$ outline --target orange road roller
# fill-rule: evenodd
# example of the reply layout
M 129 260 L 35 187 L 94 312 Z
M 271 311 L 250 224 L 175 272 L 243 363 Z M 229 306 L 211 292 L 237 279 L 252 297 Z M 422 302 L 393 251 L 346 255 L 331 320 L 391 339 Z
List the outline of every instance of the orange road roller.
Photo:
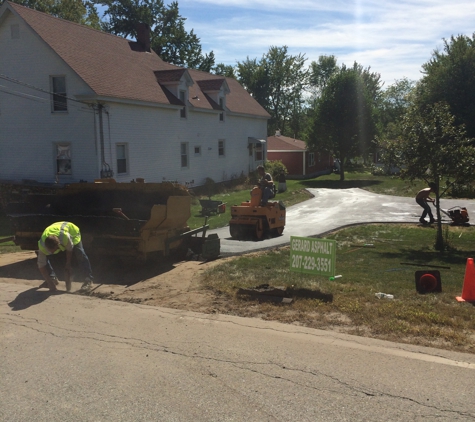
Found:
M 268 201 L 266 205 L 261 205 L 262 194 L 262 190 L 256 186 L 251 190 L 251 201 L 242 202 L 240 205 L 231 206 L 231 219 L 229 223 L 230 230 L 230 234 L 233 239 L 255 239 L 260 240 L 266 237 L 271 237 L 280 236 L 283 232 L 285 224 L 286 210 L 282 201 Z

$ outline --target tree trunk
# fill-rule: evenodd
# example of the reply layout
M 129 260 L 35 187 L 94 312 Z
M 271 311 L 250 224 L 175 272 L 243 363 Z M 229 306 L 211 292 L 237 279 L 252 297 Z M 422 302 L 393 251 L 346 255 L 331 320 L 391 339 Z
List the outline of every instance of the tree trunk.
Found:
M 340 158 L 340 181 L 344 181 L 345 180 L 344 169 L 344 158 Z
M 437 184 L 436 198 L 435 205 L 436 209 L 437 229 L 435 245 L 435 249 L 438 251 L 442 252 L 444 251 L 446 247 L 445 242 L 443 237 L 442 226 L 441 217 L 440 206 L 439 187 L 437 182 Z

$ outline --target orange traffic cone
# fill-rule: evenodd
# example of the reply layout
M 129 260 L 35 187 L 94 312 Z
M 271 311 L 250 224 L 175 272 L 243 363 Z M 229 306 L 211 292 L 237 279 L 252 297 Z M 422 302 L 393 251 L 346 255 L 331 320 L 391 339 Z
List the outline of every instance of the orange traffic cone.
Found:
M 473 258 L 467 258 L 466 268 L 465 272 L 463 288 L 461 297 L 456 297 L 456 300 L 460 302 L 466 301 L 469 302 L 475 302 L 475 269 L 474 262 Z

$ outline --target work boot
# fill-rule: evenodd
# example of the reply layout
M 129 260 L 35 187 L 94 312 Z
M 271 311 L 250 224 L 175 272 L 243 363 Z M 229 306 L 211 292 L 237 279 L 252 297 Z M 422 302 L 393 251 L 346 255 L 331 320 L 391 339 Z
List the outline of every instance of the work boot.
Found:
M 47 282 L 48 281 L 44 281 L 38 288 L 38 289 L 45 288 L 49 288 L 49 286 Z M 53 280 L 55 285 L 57 286 L 59 284 L 59 280 L 58 282 L 57 278 L 53 278 L 52 280 Z
M 84 283 L 82 285 L 81 290 L 84 290 L 92 288 L 93 282 L 90 277 L 86 277 Z

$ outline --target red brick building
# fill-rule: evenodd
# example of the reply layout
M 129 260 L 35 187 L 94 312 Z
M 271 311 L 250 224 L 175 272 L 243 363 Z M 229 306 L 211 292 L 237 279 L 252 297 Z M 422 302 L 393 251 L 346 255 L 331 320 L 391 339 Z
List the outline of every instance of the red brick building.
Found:
M 333 166 L 333 158 L 327 152 L 309 151 L 305 142 L 300 140 L 284 136 L 282 136 L 278 130 L 275 135 L 267 137 L 267 160 L 272 161 L 277 160 L 281 160 L 288 170 L 288 175 L 298 177 L 309 177 L 316 176 L 330 172 Z

